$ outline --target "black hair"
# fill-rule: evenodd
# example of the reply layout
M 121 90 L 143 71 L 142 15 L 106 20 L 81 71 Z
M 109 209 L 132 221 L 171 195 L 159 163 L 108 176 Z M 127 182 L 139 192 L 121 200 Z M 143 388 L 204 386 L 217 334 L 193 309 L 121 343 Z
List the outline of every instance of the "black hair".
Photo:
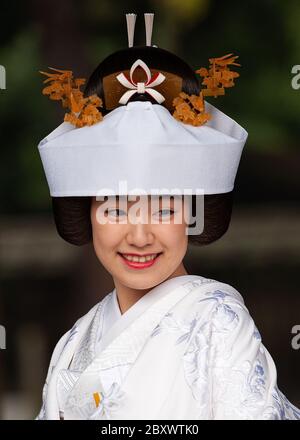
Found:
M 102 99 L 104 105 L 100 109 L 104 116 L 112 110 L 106 109 L 103 85 L 103 78 L 118 71 L 130 69 L 131 65 L 140 57 L 150 68 L 157 69 L 177 75 L 182 78 L 182 91 L 190 95 L 194 94 L 198 95 L 200 91 L 200 86 L 197 76 L 190 66 L 178 56 L 164 49 L 152 46 L 135 46 L 115 52 L 104 59 L 93 72 L 87 82 L 84 92 L 85 97 L 96 94 Z M 52 203 L 55 222 L 59 235 L 68 242 L 75 245 L 81 245 L 89 243 L 92 239 L 92 229 L 90 217 L 90 210 L 92 197 L 52 197 Z M 201 235 L 189 235 L 189 243 L 199 245 L 209 244 L 220 238 L 228 229 L 231 217 L 233 193 L 229 192 L 220 194 L 204 195 L 204 229 Z M 141 94 L 135 93 L 129 101 L 150 101 L 157 104 L 149 94 Z M 193 213 L 196 205 L 195 195 L 192 199 Z
M 84 92 L 85 97 L 95 94 L 101 98 L 104 106 L 100 108 L 103 115 L 109 113 L 105 106 L 105 99 L 102 80 L 106 76 L 121 70 L 128 70 L 135 61 L 139 58 L 152 68 L 175 74 L 182 78 L 182 91 L 190 95 L 195 94 L 199 95 L 200 89 L 200 85 L 197 76 L 190 66 L 178 56 L 164 49 L 151 46 L 136 46 L 115 52 L 104 59 L 97 67 L 91 75 L 86 85 Z M 148 93 L 140 94 L 136 93 L 131 97 L 130 101 L 149 101 L 156 105 L 157 103 Z

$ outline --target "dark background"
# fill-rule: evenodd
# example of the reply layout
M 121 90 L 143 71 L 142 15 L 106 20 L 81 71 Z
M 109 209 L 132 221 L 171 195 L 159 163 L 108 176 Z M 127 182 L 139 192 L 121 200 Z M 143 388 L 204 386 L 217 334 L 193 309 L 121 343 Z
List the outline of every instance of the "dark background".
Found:
M 0 166 L 0 322 L 7 332 L 7 350 L 0 350 L 0 419 L 35 418 L 41 404 L 41 391 L 52 351 L 57 340 L 82 315 L 113 288 L 112 280 L 100 265 L 90 245 L 80 248 L 67 244 L 57 235 L 51 212 L 51 201 L 37 148 L 38 142 L 62 122 L 64 111 L 59 104 L 42 95 L 43 77 L 38 71 L 53 67 L 73 70 L 75 77 L 88 77 L 99 62 L 109 54 L 128 45 L 125 14 L 131 12 L 137 13 L 134 44 L 145 44 L 144 12 L 155 12 L 152 43 L 171 51 L 182 57 L 195 69 L 208 64 L 208 58 L 231 53 L 238 54 L 241 65 L 235 88 L 227 90 L 225 97 L 207 99 L 246 128 L 249 137 L 243 153 L 235 184 L 235 201 L 231 225 L 226 235 L 217 242 L 206 247 L 190 249 L 184 261 L 189 272 L 227 282 L 239 290 L 277 367 L 279 387 L 291 402 L 300 407 L 300 351 L 291 348 L 292 327 L 300 323 L 300 292 L 298 278 L 300 267 L 300 208 L 299 204 L 300 172 L 300 91 L 292 88 L 292 67 L 300 63 L 300 2 L 296 0 L 279 1 L 263 0 L 240 1 L 192 0 L 126 1 L 99 0 L 71 1 L 30 0 L 1 3 L 0 64 L 6 68 L 6 90 L 0 90 L 1 161 Z

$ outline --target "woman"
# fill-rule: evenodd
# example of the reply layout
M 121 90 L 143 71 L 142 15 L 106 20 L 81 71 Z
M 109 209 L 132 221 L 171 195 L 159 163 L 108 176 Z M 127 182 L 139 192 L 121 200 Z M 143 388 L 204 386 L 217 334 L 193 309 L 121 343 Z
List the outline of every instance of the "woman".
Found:
M 56 227 L 61 237 L 72 244 L 81 245 L 92 241 L 97 259 L 112 276 L 115 288 L 78 321 L 58 342 L 52 356 L 43 392 L 43 406 L 36 419 L 300 419 L 300 411 L 287 400 L 276 385 L 276 368 L 271 356 L 262 343 L 260 335 L 239 292 L 228 284 L 200 276 L 187 274 L 183 261 L 188 246 L 209 244 L 220 238 L 228 230 L 231 214 L 233 185 L 241 153 L 247 137 L 245 130 L 213 106 L 203 102 L 198 80 L 193 71 L 184 61 L 167 51 L 150 45 L 131 48 L 113 53 L 101 63 L 90 77 L 85 90 L 85 98 L 94 95 L 101 98 L 103 119 L 91 108 L 84 113 L 96 117 L 89 127 L 81 117 L 86 101 L 72 103 L 78 94 L 75 88 L 69 98 L 72 112 L 65 122 L 40 143 L 39 148 L 52 198 Z M 226 69 L 227 76 L 220 87 L 208 87 L 212 95 L 223 94 L 224 87 L 232 85 L 232 77 Z M 214 63 L 214 71 L 224 72 L 224 56 Z M 210 85 L 210 72 L 199 69 L 205 85 Z M 134 25 L 129 16 L 129 42 Z M 128 188 L 117 186 L 120 180 L 127 182 Z M 185 189 L 193 190 L 186 197 Z

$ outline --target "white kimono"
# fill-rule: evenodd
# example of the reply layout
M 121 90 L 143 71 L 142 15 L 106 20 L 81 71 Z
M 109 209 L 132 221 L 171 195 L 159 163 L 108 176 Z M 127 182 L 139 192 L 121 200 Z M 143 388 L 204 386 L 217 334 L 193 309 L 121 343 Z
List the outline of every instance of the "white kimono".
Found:
M 55 419 L 137 420 L 253 419 L 300 419 L 300 411 L 278 390 L 276 369 L 273 359 L 262 343 L 260 335 L 239 292 L 230 285 L 200 276 L 186 275 L 170 279 L 153 288 L 122 315 L 119 308 L 115 289 L 76 322 L 72 329 L 62 336 L 54 349 L 43 391 L 43 405 L 36 420 Z

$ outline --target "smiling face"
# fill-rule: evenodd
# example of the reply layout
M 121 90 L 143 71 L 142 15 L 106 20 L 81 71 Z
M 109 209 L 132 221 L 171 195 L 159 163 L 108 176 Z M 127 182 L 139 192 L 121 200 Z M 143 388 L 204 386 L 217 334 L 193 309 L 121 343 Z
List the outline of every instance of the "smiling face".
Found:
M 137 196 L 135 201 L 128 201 L 126 196 L 115 198 L 113 196 L 104 201 L 98 201 L 94 196 L 91 205 L 91 218 L 94 250 L 100 262 L 112 276 L 116 285 L 121 285 L 133 289 L 150 289 L 172 277 L 187 274 L 182 262 L 187 250 L 188 238 L 186 234 L 186 224 L 185 220 L 187 204 L 180 196 L 175 198 L 163 197 Z

